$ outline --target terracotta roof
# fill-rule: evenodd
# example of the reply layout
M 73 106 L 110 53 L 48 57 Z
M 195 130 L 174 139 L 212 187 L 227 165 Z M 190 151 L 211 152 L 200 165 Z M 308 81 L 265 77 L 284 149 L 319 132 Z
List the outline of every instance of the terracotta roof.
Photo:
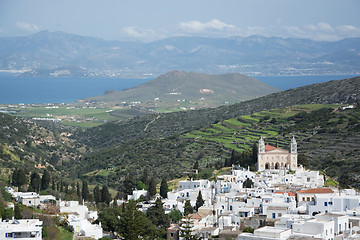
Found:
M 311 188 L 313 189 L 308 189 L 297 191 L 297 193 L 308 193 L 321 194 L 330 193 L 334 193 L 334 192 L 332 189 L 328 188 Z
M 191 214 L 189 214 L 190 219 L 201 219 L 207 216 L 212 214 L 212 211 L 198 211 L 198 212 Z
M 289 197 L 290 196 L 294 196 L 296 195 L 292 192 L 282 192 L 278 191 L 273 193 L 278 194 L 282 194 L 287 193 Z
M 279 148 L 269 145 L 265 145 L 265 150 L 266 152 L 271 151 L 277 149 L 283 151 L 288 151 L 280 148 Z
M 276 149 L 276 147 L 269 145 L 265 145 L 265 151 L 271 151 Z

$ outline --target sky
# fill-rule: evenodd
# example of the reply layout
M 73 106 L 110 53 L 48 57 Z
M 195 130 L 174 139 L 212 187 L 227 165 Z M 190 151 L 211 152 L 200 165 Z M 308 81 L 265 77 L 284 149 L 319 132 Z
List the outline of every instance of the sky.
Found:
M 23 36 L 46 30 L 51 31 L 61 31 L 86 36 L 96 37 L 108 40 L 132 40 L 149 42 L 169 37 L 180 36 L 193 36 L 220 37 L 261 35 L 266 37 L 307 38 L 314 40 L 334 41 L 350 37 L 360 37 L 360 0 L 354 0 L 0 0 L 0 37 Z

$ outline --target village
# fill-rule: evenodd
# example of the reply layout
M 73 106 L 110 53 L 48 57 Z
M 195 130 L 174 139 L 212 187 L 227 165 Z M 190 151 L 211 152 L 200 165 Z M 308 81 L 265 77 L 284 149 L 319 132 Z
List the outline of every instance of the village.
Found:
M 355 190 L 324 187 L 324 176 L 318 171 L 307 170 L 297 164 L 297 143 L 294 136 L 290 144 L 290 151 L 265 144 L 264 138 L 259 139 L 258 148 L 257 173 L 240 166 L 232 166 L 231 174 L 225 175 L 219 175 L 215 181 L 203 179 L 197 180 L 190 179 L 178 182 L 178 187 L 167 194 L 167 198 L 162 198 L 163 206 L 166 214 L 175 209 L 184 214 L 187 200 L 194 207 L 200 194 L 204 202 L 197 210 L 187 215 L 178 223 L 172 223 L 167 230 L 167 239 L 185 239 L 183 234 L 185 230 L 196 239 L 236 239 L 240 240 L 255 239 L 356 239 L 360 238 L 360 194 Z M 74 237 L 87 237 L 99 239 L 105 236 L 110 237 L 115 237 L 103 231 L 101 224 L 93 223 L 98 217 L 97 211 L 90 211 L 84 202 L 72 201 L 63 201 L 50 195 L 43 196 L 33 192 L 16 192 L 12 187 L 6 187 L 8 191 L 16 201 L 24 205 L 36 208 L 45 208 L 50 203 L 55 203 L 61 219 L 74 228 Z M 0 239 L 20 238 L 39 240 L 43 238 L 41 229 L 43 222 L 37 219 L 3 219 L 0 223 Z M 127 200 L 118 200 L 118 205 L 131 200 L 137 200 L 142 196 L 146 196 L 147 190 L 134 190 Z M 139 210 L 145 212 L 154 204 L 154 200 L 149 202 L 137 204 Z M 8 207 L 14 207 L 14 203 L 10 203 Z

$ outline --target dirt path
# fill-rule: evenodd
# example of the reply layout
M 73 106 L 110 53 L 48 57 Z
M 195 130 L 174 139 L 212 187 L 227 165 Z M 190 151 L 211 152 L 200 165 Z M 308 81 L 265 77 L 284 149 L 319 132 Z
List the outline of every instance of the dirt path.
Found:
M 148 126 L 154 122 L 161 117 L 160 116 L 159 114 L 158 116 L 151 121 L 145 126 L 144 131 L 145 132 L 147 130 Z

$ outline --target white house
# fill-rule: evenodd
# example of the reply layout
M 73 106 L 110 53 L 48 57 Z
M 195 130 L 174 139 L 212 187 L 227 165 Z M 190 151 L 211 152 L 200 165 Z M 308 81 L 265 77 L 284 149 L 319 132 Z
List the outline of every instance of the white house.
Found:
M 239 235 L 238 234 L 237 240 L 241 240 L 258 239 L 263 240 L 261 239 L 267 240 L 284 239 L 288 239 L 291 235 L 291 229 L 278 228 L 269 226 L 265 226 L 255 230 L 253 234 L 249 233 L 243 233 Z
M 132 195 L 128 195 L 127 197 L 129 202 L 129 200 L 134 200 L 135 200 L 135 201 L 139 199 L 142 196 L 146 197 L 147 195 L 147 190 L 133 190 L 133 194 Z
M 72 226 L 73 226 L 75 234 L 77 234 L 79 236 L 91 237 L 92 238 L 98 239 L 103 237 L 103 230 L 100 223 L 100 225 L 95 224 L 91 224 L 90 222 L 85 219 L 79 219 L 78 216 L 74 215 L 69 215 L 68 224 Z
M 36 208 L 40 203 L 40 197 L 38 193 L 34 192 L 27 192 L 23 193 L 19 192 L 17 199 L 17 203 L 18 202 L 26 206 L 32 207 Z
M 360 195 L 343 195 L 339 196 L 338 194 L 315 194 L 314 199 L 314 201 L 307 204 L 308 212 L 311 216 L 314 212 L 317 213 L 325 213 L 342 212 L 346 212 L 346 211 L 357 207 L 360 206 Z
M 0 221 L 0 239 L 11 239 L 15 238 L 18 239 L 18 238 L 26 240 L 41 240 L 42 238 L 42 224 L 43 222 L 37 219 L 25 219 L 17 220 L 15 219 L 11 220 L 7 220 L 1 221 L 1 218 Z

